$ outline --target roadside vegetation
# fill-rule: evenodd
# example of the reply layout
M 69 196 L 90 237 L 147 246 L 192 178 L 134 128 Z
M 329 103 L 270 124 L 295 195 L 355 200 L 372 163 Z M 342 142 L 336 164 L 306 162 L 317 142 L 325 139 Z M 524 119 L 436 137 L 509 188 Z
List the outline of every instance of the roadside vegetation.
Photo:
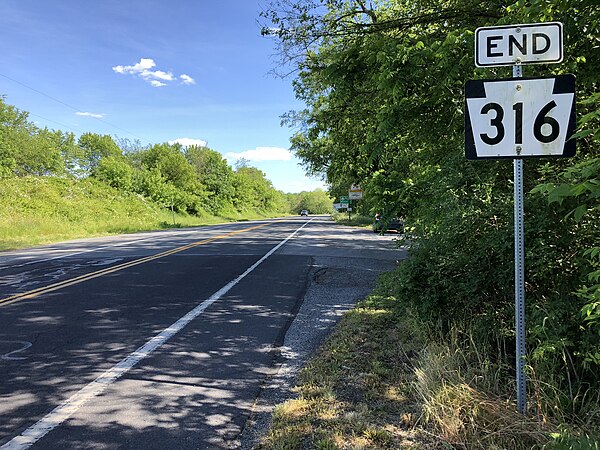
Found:
M 367 302 L 350 314 L 330 344 L 303 374 L 297 402 L 281 406 L 274 416 L 275 428 L 266 445 L 271 448 L 395 448 L 399 441 L 381 431 L 388 425 L 409 430 L 415 424 L 436 442 L 458 448 L 597 448 L 600 431 L 600 99 L 600 11 L 594 3 L 575 0 L 484 2 L 472 0 L 376 1 L 277 0 L 263 11 L 264 33 L 277 39 L 285 73 L 293 72 L 297 97 L 308 106 L 285 116 L 289 125 L 296 128 L 292 147 L 310 173 L 325 175 L 334 197 L 345 195 L 351 183 L 363 186 L 363 207 L 367 216 L 402 217 L 410 237 L 410 256 L 383 284 L 383 306 Z M 576 158 L 525 161 L 525 256 L 528 394 L 527 417 L 515 415 L 514 360 L 513 170 L 511 161 L 468 162 L 464 155 L 464 83 L 470 79 L 511 77 L 510 68 L 474 68 L 474 31 L 479 26 L 559 21 L 564 24 L 564 62 L 556 65 L 524 67 L 525 77 L 572 73 L 577 77 L 578 150 Z M 386 389 L 369 391 L 373 378 L 380 387 L 388 383 L 408 398 L 408 411 L 380 412 L 369 402 L 389 402 Z M 361 321 L 375 317 L 399 335 L 400 344 L 414 335 L 419 345 L 393 346 L 394 333 L 373 331 L 362 344 L 353 337 L 363 334 Z M 349 398 L 345 385 L 356 387 L 358 398 Z M 336 363 L 340 356 L 359 365 Z M 363 389 L 349 377 L 363 377 Z M 286 421 L 292 428 L 277 432 Z M 402 419 L 413 408 L 412 420 Z M 331 372 L 326 368 L 328 359 L 333 359 Z M 392 377 L 381 382 L 381 372 Z M 289 431 L 296 438 L 284 441 Z M 382 360 L 376 351 L 388 354 Z
M 332 335 L 300 374 L 294 398 L 277 406 L 273 414 L 271 428 L 258 448 L 263 449 L 368 449 L 452 448 L 465 449 L 599 449 L 600 434 L 592 416 L 585 422 L 570 420 L 571 411 L 541 409 L 525 417 L 518 413 L 512 400 L 516 388 L 514 378 L 509 376 L 510 368 L 499 361 L 491 361 L 485 346 L 480 346 L 473 335 L 466 335 L 455 327 L 449 335 L 431 334 L 429 324 L 423 321 L 407 302 L 398 297 L 395 274 L 390 273 L 383 276 L 374 292 L 346 314 Z M 530 391 L 535 403 L 559 405 L 558 391 L 550 394 L 537 374 L 532 373 Z
M 356 226 L 365 227 L 372 227 L 374 221 L 374 217 L 370 217 L 365 215 L 359 214 L 351 214 L 349 219 L 348 212 L 336 212 L 332 214 L 332 218 L 338 223 L 342 225 Z
M 71 133 L 40 128 L 28 120 L 28 114 L 0 99 L 0 250 L 4 250 L 75 238 L 186 226 L 296 214 L 303 208 L 317 214 L 330 212 L 332 201 L 325 191 L 285 194 L 275 189 L 264 173 L 242 161 L 233 169 L 219 153 L 207 147 L 187 147 L 166 143 L 144 146 L 138 143 L 93 133 L 85 133 L 77 138 Z
M 0 180 L 0 250 L 20 248 L 78 238 L 161 229 L 205 225 L 222 222 L 254 219 L 283 214 L 281 212 L 263 213 L 252 211 L 241 212 L 235 211 L 224 211 L 218 216 L 205 213 L 192 215 L 173 211 L 142 196 L 120 191 L 92 178 L 79 180 L 72 178 L 42 177 L 24 177 Z
M 332 203 L 333 205 L 333 200 L 328 193 L 320 189 L 317 189 L 313 191 L 303 191 L 299 193 L 286 194 L 287 201 L 290 206 L 290 211 L 298 215 L 302 210 L 307 210 L 311 214 L 330 214 L 333 210 Z

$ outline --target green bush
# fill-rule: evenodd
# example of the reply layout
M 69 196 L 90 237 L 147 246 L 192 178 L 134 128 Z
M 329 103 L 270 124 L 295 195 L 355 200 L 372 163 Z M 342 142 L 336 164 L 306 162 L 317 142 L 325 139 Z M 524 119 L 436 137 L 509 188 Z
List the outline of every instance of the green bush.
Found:
M 131 192 L 133 189 L 135 172 L 132 166 L 126 162 L 124 158 L 108 157 L 100 160 L 93 173 L 94 177 L 119 190 Z

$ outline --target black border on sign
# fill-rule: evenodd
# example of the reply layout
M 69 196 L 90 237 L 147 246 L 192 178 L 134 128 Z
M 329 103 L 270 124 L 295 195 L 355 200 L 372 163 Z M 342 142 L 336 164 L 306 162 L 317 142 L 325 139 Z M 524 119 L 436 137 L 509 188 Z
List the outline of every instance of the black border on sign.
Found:
M 485 91 L 484 82 L 487 80 L 468 80 L 465 84 L 465 99 L 464 103 L 465 113 L 465 155 L 468 160 L 489 159 L 487 158 L 479 158 L 476 151 L 476 147 L 474 137 L 467 100 L 469 98 L 481 98 L 486 96 Z M 468 93 L 472 93 L 474 95 L 468 95 Z
M 539 61 L 521 62 L 520 65 L 547 64 L 559 63 L 563 61 L 564 57 L 563 44 L 563 24 L 560 22 L 541 22 L 543 23 L 527 24 L 521 24 L 500 26 L 482 27 L 477 28 L 475 32 L 474 48 L 475 52 L 475 65 L 482 68 L 491 67 L 513 66 L 517 64 L 513 62 L 507 63 L 495 63 L 485 64 L 479 62 L 478 48 L 479 34 L 482 31 L 515 28 L 528 28 L 552 25 L 557 25 L 559 28 L 559 44 L 560 54 L 558 59 Z
M 575 87 L 576 77 L 572 74 L 564 74 L 555 76 L 490 79 L 468 80 L 465 84 L 465 157 L 469 160 L 489 160 L 512 159 L 566 158 L 575 156 L 576 152 L 576 140 L 571 138 L 575 134 L 576 126 L 576 92 Z M 474 134 L 471 126 L 470 113 L 468 108 L 467 99 L 472 98 L 483 98 L 486 96 L 484 83 L 501 82 L 523 80 L 539 80 L 542 79 L 555 79 L 553 94 L 570 93 L 574 94 L 566 132 L 566 141 L 561 155 L 539 155 L 511 156 L 478 157 L 475 145 Z

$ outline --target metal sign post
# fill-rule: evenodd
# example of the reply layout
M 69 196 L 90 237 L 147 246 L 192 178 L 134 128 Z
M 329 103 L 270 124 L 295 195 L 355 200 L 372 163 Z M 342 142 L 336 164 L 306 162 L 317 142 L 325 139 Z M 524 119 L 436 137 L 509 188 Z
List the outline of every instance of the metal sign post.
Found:
M 556 22 L 544 23 L 477 28 L 475 39 L 475 62 L 477 67 L 513 66 L 513 78 L 504 80 L 469 80 L 465 86 L 465 157 L 471 160 L 494 159 L 513 159 L 514 177 L 514 246 L 517 408 L 522 414 L 526 414 L 525 333 L 524 231 L 524 206 L 523 159 L 535 157 L 573 157 L 576 151 L 576 143 L 571 138 L 575 132 L 575 77 L 571 75 L 523 79 L 522 64 L 560 63 L 563 59 L 562 23 Z
M 356 200 L 357 201 L 362 199 L 362 189 L 357 185 L 352 184 L 350 188 L 348 193 L 348 197 L 350 202 L 350 207 L 348 208 L 349 220 L 350 222 L 351 218 L 352 205 L 357 206 Z
M 513 160 L 514 176 L 514 245 L 515 267 L 515 317 L 516 339 L 516 369 L 517 391 L 517 408 L 520 413 L 526 414 L 526 376 L 524 368 L 525 362 L 525 294 L 524 271 L 524 200 L 523 177 L 523 159 L 517 158 Z M 522 66 L 516 64 L 513 68 L 513 78 L 522 78 Z

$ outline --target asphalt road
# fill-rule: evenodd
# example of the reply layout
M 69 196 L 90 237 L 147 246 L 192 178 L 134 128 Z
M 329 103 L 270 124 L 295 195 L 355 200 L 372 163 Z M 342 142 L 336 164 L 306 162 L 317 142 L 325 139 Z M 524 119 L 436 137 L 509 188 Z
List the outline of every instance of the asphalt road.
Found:
M 344 296 L 351 303 L 358 293 L 366 292 L 375 275 L 404 256 L 388 236 L 376 236 L 368 231 L 336 226 L 325 216 L 233 224 L 74 241 L 41 248 L 0 254 L 0 449 L 116 448 L 181 449 L 238 447 L 269 381 L 281 371 L 280 353 L 298 338 L 291 330 L 299 327 L 301 339 L 314 342 L 302 352 L 306 355 L 329 329 L 327 315 L 348 307 L 338 302 L 320 302 L 332 294 L 317 289 L 328 282 L 339 293 L 353 286 Z M 306 323 L 307 309 L 319 314 Z M 356 274 L 350 279 L 343 274 L 350 268 Z M 316 304 L 304 303 L 307 297 Z

